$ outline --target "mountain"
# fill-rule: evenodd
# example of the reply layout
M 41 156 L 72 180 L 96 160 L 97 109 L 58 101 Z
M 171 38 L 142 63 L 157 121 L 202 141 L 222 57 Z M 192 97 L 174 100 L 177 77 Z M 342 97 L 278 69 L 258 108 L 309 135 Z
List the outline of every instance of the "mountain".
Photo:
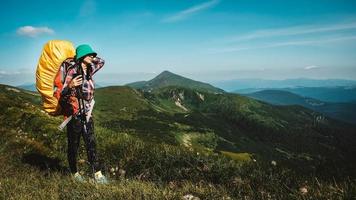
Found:
M 302 96 L 309 97 L 321 100 L 322 101 L 339 103 L 342 102 L 344 103 L 349 102 L 356 101 L 356 86 L 347 86 L 343 87 L 306 87 L 288 88 L 282 89 L 288 91 L 289 91 Z
M 36 86 L 35 84 L 21 84 L 23 85 L 18 85 L 17 87 L 25 90 L 34 91 L 34 92 L 37 91 Z
M 324 104 L 325 103 L 315 99 L 300 96 L 291 92 L 279 90 L 264 90 L 256 92 L 243 95 L 248 96 L 253 98 L 277 105 L 300 105 L 305 107 L 314 106 L 320 106 Z
M 293 93 L 287 91 L 279 90 L 262 90 L 262 91 L 246 94 L 244 95 L 252 98 L 266 102 L 277 105 L 299 105 L 324 114 L 329 117 L 351 123 L 356 123 L 356 103 L 333 103 L 325 102 L 315 99 L 307 97 L 303 97 Z
M 313 170 L 318 169 L 318 173 L 325 170 L 324 165 L 333 166 L 336 160 L 345 164 L 345 157 L 350 157 L 355 150 L 352 146 L 356 143 L 354 131 L 356 126 L 336 121 L 316 112 L 297 106 L 275 106 L 254 100 L 250 98 L 228 93 L 218 94 L 200 91 L 188 88 L 173 86 L 160 88 L 150 92 L 146 91 L 139 92 L 125 87 L 110 87 L 99 89 L 97 93 L 97 116 L 103 116 L 103 120 L 99 120 L 101 126 L 118 131 L 129 132 L 134 131 L 146 140 L 160 143 L 164 141 L 174 144 L 185 138 L 190 138 L 187 143 L 198 144 L 192 138 L 209 136 L 210 140 L 206 143 L 218 152 L 247 153 L 257 156 L 263 159 L 274 159 L 296 168 L 302 166 L 303 170 Z M 113 102 L 118 105 L 114 107 Z
M 354 86 L 348 86 L 338 87 L 334 86 L 336 87 L 305 87 L 283 88 L 270 88 L 267 90 L 277 90 L 281 91 L 281 90 L 290 92 L 301 96 L 306 97 L 317 99 L 321 101 L 329 102 L 340 103 L 356 102 L 356 87 Z M 259 91 L 266 90 L 268 89 L 262 88 L 249 88 L 247 89 L 235 90 L 234 93 L 243 94 L 253 93 Z
M 137 89 L 141 89 L 147 91 L 149 91 L 169 86 L 179 86 L 194 89 L 201 91 L 205 91 L 215 93 L 222 93 L 225 91 L 223 90 L 215 87 L 207 83 L 205 83 L 193 80 L 173 73 L 168 71 L 164 71 L 158 75 L 154 78 L 148 81 L 141 81 L 127 84 L 127 86 L 129 86 Z
M 315 79 L 299 78 L 297 79 L 271 80 L 261 79 L 240 79 L 234 80 L 216 81 L 212 83 L 215 86 L 223 89 L 227 91 L 233 91 L 247 89 L 254 89 L 258 88 L 265 89 L 270 89 L 274 88 L 276 89 L 283 88 L 306 87 L 334 87 L 338 86 L 343 87 L 356 86 L 356 80 L 334 79 Z

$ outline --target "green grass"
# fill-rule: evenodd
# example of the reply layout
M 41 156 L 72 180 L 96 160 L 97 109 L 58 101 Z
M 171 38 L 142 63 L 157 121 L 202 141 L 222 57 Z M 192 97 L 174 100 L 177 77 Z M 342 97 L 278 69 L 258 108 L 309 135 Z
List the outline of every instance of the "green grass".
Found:
M 227 156 L 233 159 L 234 160 L 242 162 L 251 162 L 252 160 L 252 155 L 248 153 L 235 153 L 231 152 L 221 151 L 222 154 Z
M 234 98 L 241 99 L 239 96 L 223 97 L 205 94 L 205 105 L 194 100 L 187 101 L 187 105 L 197 110 L 193 112 L 183 113 L 157 112 L 149 106 L 153 99 L 142 98 L 142 94 L 125 87 L 112 87 L 99 90 L 94 116 L 96 120 L 95 130 L 98 143 L 98 154 L 104 171 L 111 181 L 111 185 L 103 186 L 88 183 L 80 184 L 73 181 L 68 173 L 66 155 L 66 134 L 55 129 L 63 119 L 49 116 L 41 111 L 38 96 L 21 91 L 17 93 L 0 86 L 0 167 L 2 171 L 0 178 L 0 199 L 168 199 L 180 199 L 188 193 L 203 199 L 352 199 L 356 194 L 356 182 L 354 178 L 328 179 L 317 178 L 314 173 L 305 173 L 290 168 L 284 163 L 276 160 L 277 166 L 270 164 L 274 157 L 265 157 L 252 151 L 261 148 L 258 152 L 271 149 L 266 142 L 256 140 L 243 134 L 246 128 L 236 127 L 241 132 L 231 132 L 232 124 L 225 122 L 232 118 L 239 119 L 237 115 L 230 118 L 226 114 L 231 109 L 220 104 L 235 106 L 237 114 L 253 112 L 258 108 L 257 115 L 262 116 L 268 111 L 278 116 L 282 111 L 276 111 L 266 105 L 253 101 L 249 104 L 249 99 L 241 98 L 248 106 L 239 111 L 239 102 L 235 102 Z M 82 162 L 78 162 L 79 170 L 88 178 L 90 174 L 82 141 L 79 158 Z M 310 154 L 293 154 L 297 165 L 303 164 L 298 159 L 307 160 Z M 219 114 L 198 112 L 203 110 L 212 109 L 209 105 L 214 104 Z M 183 145 L 184 137 L 188 136 L 189 145 Z M 305 187 L 309 192 L 301 194 L 300 189 Z M 283 147 L 276 153 L 289 152 Z M 234 151 L 227 150 L 228 145 L 234 146 Z M 251 154 L 257 162 L 251 162 Z M 194 92 L 185 92 L 194 97 Z M 251 151 L 243 150 L 251 147 Z
M 41 169 L 34 165 L 23 163 L 21 157 L 27 153 L 24 146 L 37 152 L 41 150 L 35 143 L 39 140 L 29 143 L 18 140 L 19 133 L 1 128 L 0 132 L 1 136 L 0 167 L 2 171 L 0 178 L 0 197 L 4 199 L 92 199 L 100 198 L 109 199 L 180 199 L 188 193 L 203 199 L 221 199 L 229 197 L 233 199 L 351 199 L 356 193 L 356 181 L 348 179 L 337 182 L 331 182 L 320 180 L 304 175 L 298 175 L 282 166 L 274 166 L 259 160 L 242 165 L 218 155 L 204 155 L 184 148 L 168 145 L 153 145 L 125 133 L 113 133 L 102 129 L 97 132 L 99 144 L 99 150 L 106 166 L 106 174 L 112 182 L 109 186 L 102 186 L 91 183 L 75 183 L 67 173 L 54 170 Z M 124 176 L 117 171 L 110 172 L 110 168 L 117 167 L 126 171 Z M 304 187 L 309 191 L 303 195 L 299 190 Z M 88 171 L 84 170 L 85 178 L 89 176 Z M 82 171 L 85 165 L 79 165 Z

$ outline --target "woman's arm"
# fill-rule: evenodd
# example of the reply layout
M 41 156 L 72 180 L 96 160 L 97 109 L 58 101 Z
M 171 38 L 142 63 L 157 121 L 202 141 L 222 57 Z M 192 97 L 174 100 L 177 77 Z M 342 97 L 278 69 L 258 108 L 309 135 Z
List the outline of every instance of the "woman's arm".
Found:
M 98 71 L 104 66 L 105 62 L 102 58 L 98 57 L 94 57 L 96 58 L 93 58 L 91 68 L 92 66 L 91 75 L 93 75 Z

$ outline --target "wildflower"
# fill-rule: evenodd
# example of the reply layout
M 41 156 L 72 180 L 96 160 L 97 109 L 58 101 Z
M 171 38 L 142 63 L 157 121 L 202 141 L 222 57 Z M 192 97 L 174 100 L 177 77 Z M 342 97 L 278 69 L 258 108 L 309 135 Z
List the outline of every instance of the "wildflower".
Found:
M 277 162 L 273 160 L 272 162 L 271 160 L 271 165 L 276 166 L 277 164 Z
M 111 173 L 114 173 L 115 171 L 116 170 L 112 167 L 110 170 Z
M 257 160 L 255 159 L 252 160 L 253 162 L 257 162 Z
M 303 195 L 307 194 L 308 192 L 307 188 L 304 186 L 300 188 L 299 187 L 299 192 Z
M 191 194 L 188 194 L 183 196 L 183 200 L 200 200 L 200 198 L 198 197 L 196 197 Z
M 79 161 L 79 164 L 84 164 L 85 162 L 85 160 L 83 159 L 79 159 L 78 163 Z

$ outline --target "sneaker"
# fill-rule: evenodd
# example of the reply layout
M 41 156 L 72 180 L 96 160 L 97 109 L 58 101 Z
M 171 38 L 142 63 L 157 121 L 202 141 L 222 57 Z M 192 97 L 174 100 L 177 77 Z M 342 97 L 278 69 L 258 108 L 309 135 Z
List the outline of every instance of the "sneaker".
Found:
M 84 183 L 85 181 L 85 180 L 82 175 L 80 175 L 77 171 L 73 176 L 74 180 L 78 182 Z
M 101 172 L 102 171 L 99 171 L 94 174 L 94 179 L 96 183 L 101 184 L 108 184 L 108 180 L 107 179 Z

